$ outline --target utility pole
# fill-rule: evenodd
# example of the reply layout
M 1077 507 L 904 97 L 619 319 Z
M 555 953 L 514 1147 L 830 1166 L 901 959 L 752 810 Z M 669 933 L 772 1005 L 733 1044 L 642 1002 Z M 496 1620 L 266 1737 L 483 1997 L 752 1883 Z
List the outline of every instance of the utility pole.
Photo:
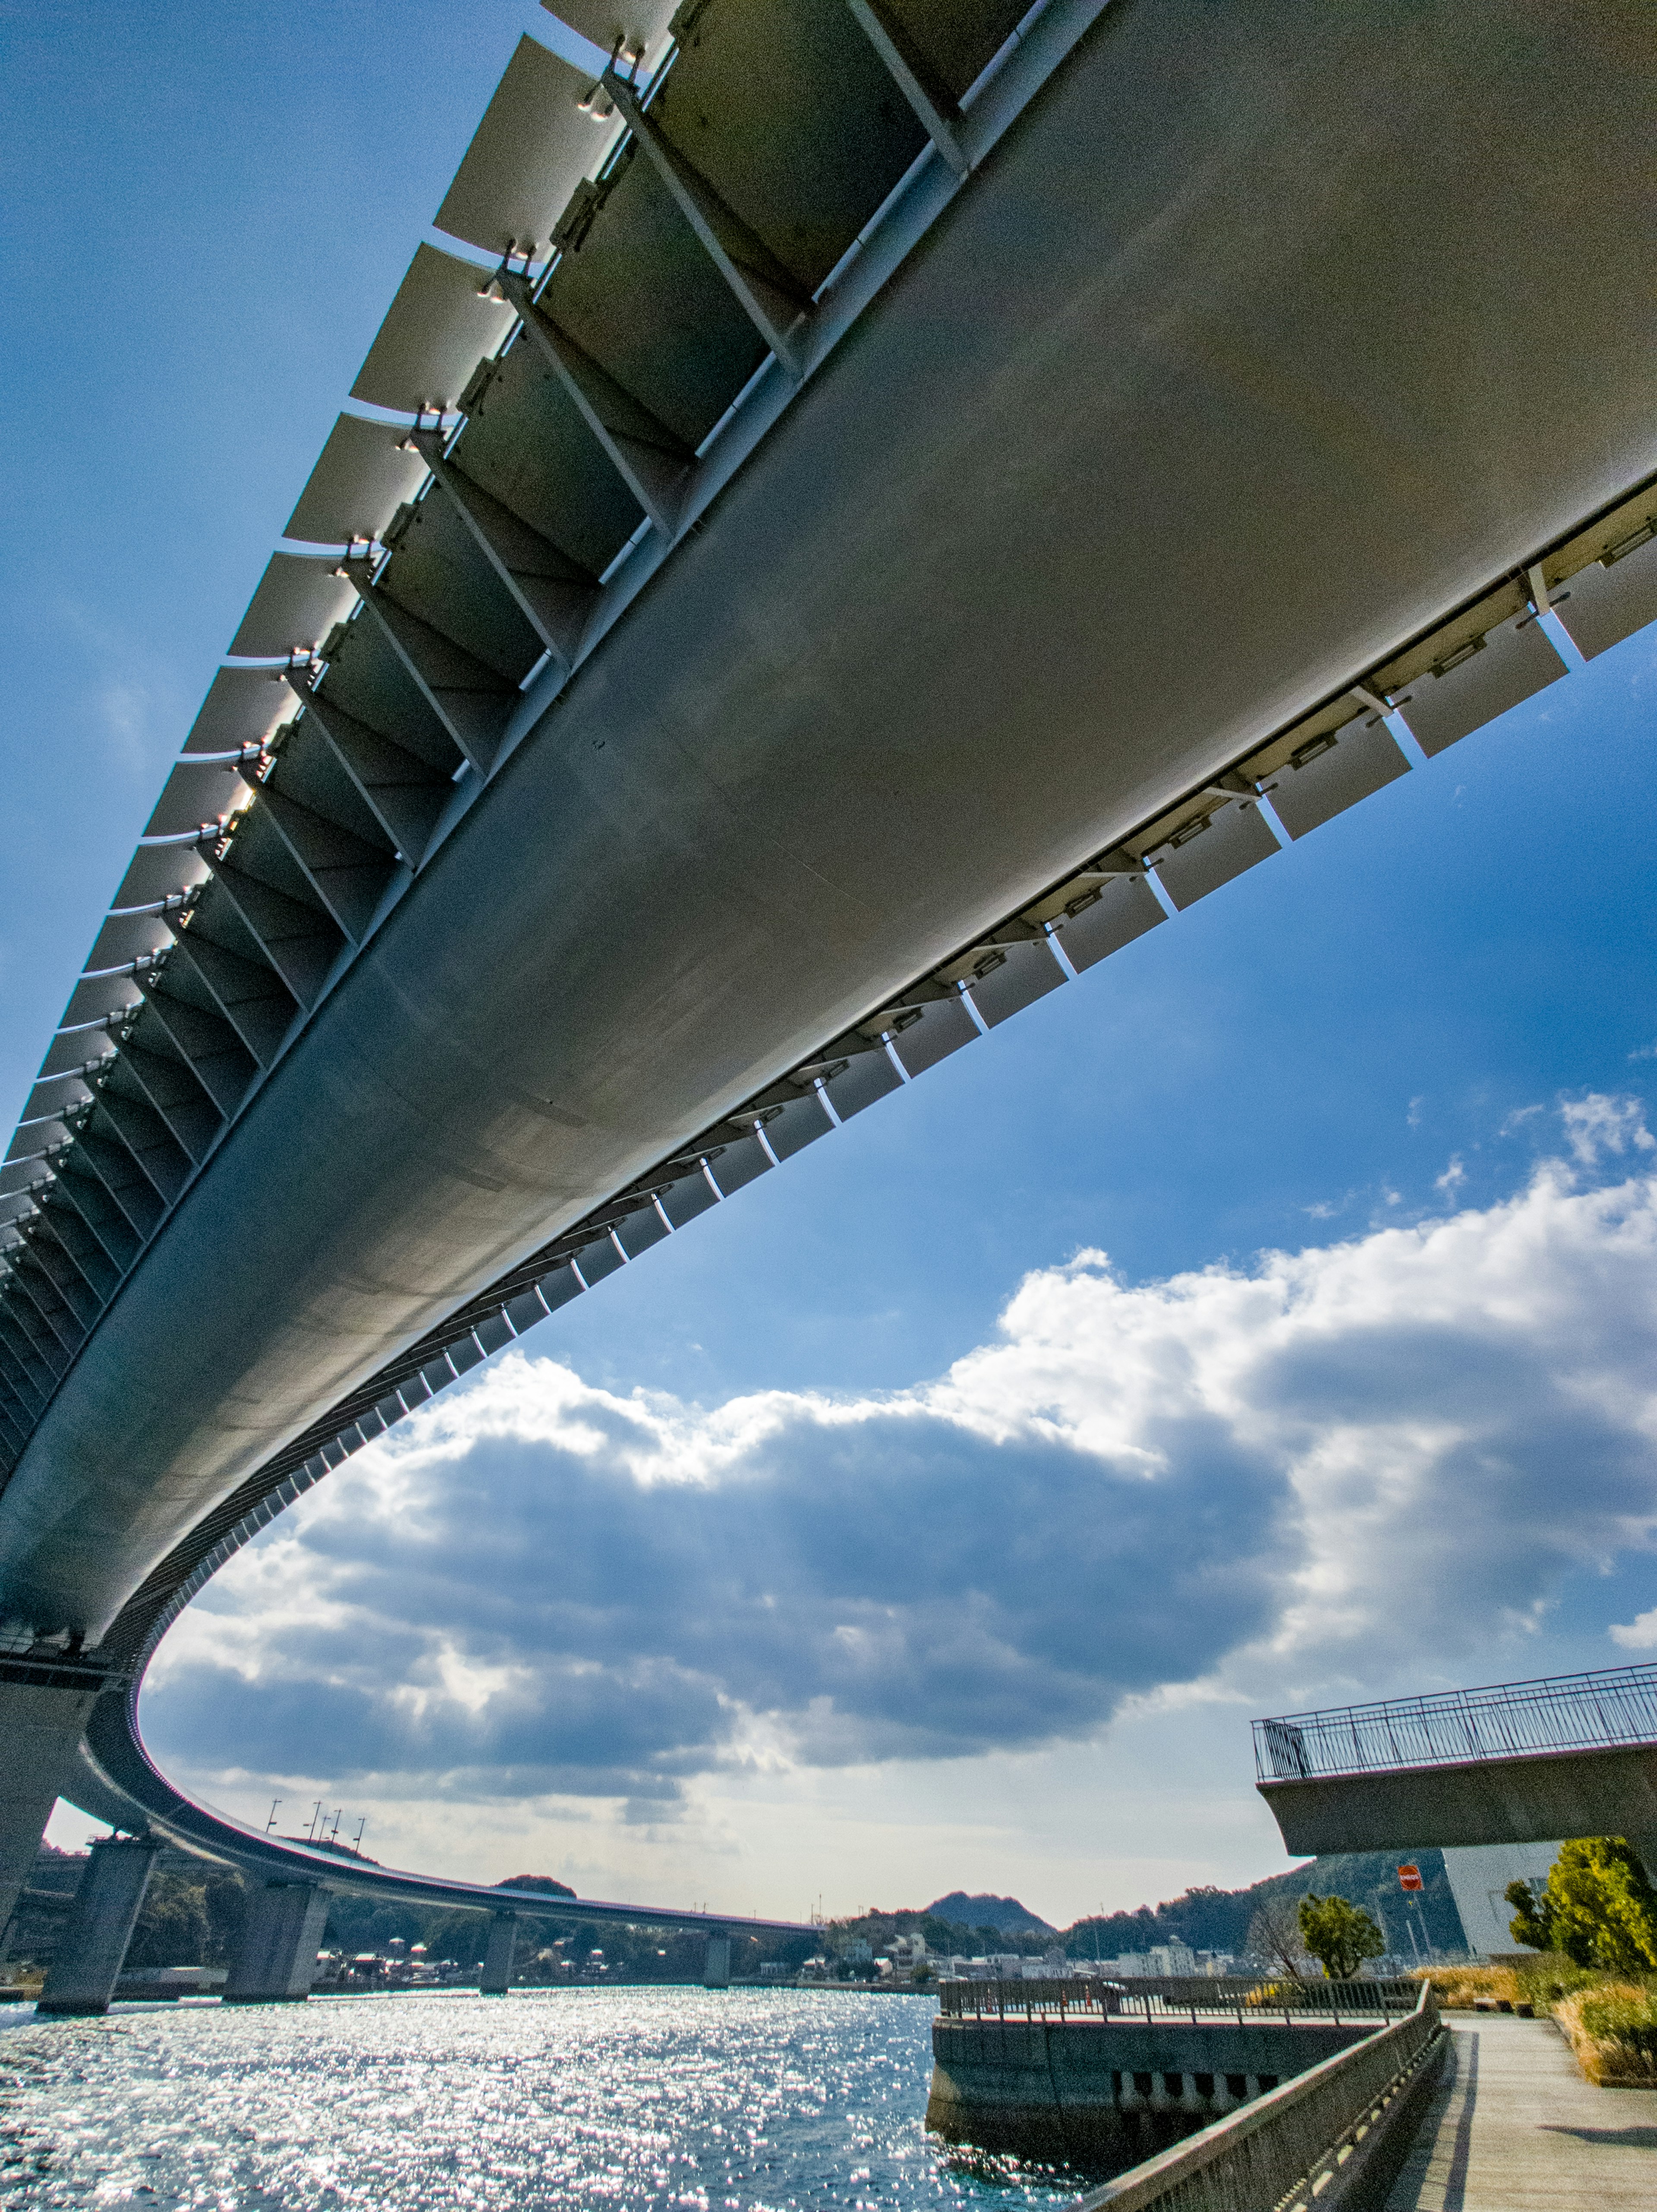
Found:
M 273 1828 L 277 1808 L 283 1801 L 278 1797 L 273 1799 L 271 1808 L 266 1825 L 265 1832 L 270 1835 Z

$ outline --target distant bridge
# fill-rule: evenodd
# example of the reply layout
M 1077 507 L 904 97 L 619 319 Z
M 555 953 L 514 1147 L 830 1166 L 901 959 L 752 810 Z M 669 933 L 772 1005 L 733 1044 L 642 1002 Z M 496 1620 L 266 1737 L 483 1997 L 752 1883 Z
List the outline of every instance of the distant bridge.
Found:
M 436 216 L 454 250 L 420 249 L 301 496 L 74 988 L 0 1177 L 10 1244 L 0 1300 L 0 1686 L 18 1764 L 0 1788 L 0 1908 L 59 1791 L 107 1818 L 265 1867 L 247 1832 L 186 1806 L 142 1754 L 135 1687 L 170 1620 L 219 1564 L 330 1468 L 520 1332 L 1021 1008 L 1406 770 L 1398 720 L 1433 754 L 1563 674 L 1544 608 L 1592 653 L 1657 616 L 1657 499 L 1640 164 L 1657 72 L 1643 9 L 1422 0 L 1404 16 L 1288 0 L 558 0 L 604 53 L 585 74 L 525 39 Z

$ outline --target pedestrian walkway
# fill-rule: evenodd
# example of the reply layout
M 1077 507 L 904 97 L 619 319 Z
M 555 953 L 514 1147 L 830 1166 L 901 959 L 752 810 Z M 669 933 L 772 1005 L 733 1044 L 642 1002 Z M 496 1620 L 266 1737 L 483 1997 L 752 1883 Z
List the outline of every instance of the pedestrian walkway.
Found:
M 1583 2081 L 1565 2040 L 1550 2022 L 1482 2016 L 1477 2027 L 1453 2025 L 1453 2053 L 1404 2169 L 1386 2200 L 1386 2212 L 1650 2212 L 1657 2203 L 1657 2090 L 1599 2088 Z

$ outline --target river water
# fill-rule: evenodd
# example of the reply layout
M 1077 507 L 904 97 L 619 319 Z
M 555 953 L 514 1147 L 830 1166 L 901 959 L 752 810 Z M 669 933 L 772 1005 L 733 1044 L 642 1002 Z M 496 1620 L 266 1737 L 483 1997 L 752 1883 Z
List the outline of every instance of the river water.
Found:
M 198 2002 L 119 2008 L 100 2020 L 38 2021 L 30 2011 L 0 2010 L 0 2208 L 131 2206 L 142 2212 L 301 2212 L 361 2206 L 376 2212 L 527 2212 L 586 2206 L 633 2212 L 816 2212 L 816 2208 L 1056 2205 L 1071 2199 L 1085 2177 L 953 2156 L 923 2130 L 934 2006 L 923 1999 L 806 1990 L 708 1992 L 683 1987 L 515 1992 L 503 2000 L 439 1992 L 242 2008 Z

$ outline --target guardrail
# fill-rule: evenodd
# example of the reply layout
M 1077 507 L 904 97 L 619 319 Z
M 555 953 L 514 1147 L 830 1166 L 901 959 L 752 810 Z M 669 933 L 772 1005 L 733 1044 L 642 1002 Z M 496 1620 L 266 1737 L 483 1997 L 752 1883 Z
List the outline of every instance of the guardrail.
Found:
M 1657 1665 L 1648 1664 L 1258 1720 L 1253 1723 L 1257 1776 L 1261 1781 L 1303 1779 L 1562 1751 L 1657 1744 Z
M 1276 2017 L 1378 2018 L 1383 2021 L 1416 2010 L 1422 1985 L 1414 1979 L 1297 1980 L 1286 1975 L 1248 1978 L 1169 1977 L 1118 1979 L 1100 1977 L 998 1980 L 947 1979 L 938 1983 L 940 2012 L 946 2017 L 1033 2021 L 1100 2018 L 1189 2019 L 1194 2025 L 1201 2017 L 1234 2017 L 1240 2023 Z
M 1407 2108 L 1400 2106 L 1442 2051 L 1442 2033 L 1431 1987 L 1422 1984 L 1412 2013 L 1078 2200 L 1076 2212 L 1307 2212 L 1313 2203 L 1329 2204 L 1328 2180 L 1378 2141 L 1377 2131 L 1404 2119 Z

